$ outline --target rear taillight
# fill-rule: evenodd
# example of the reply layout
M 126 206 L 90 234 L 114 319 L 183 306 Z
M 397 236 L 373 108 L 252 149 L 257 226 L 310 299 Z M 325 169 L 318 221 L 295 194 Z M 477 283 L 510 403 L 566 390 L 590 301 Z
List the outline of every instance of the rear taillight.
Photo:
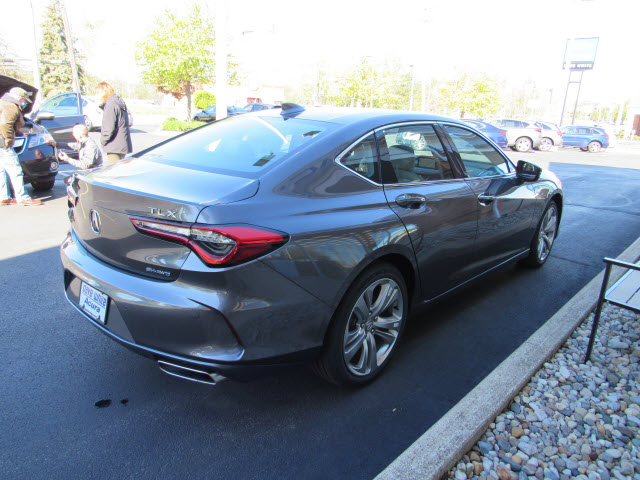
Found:
M 129 217 L 135 228 L 141 233 L 184 245 L 193 250 L 205 264 L 212 267 L 218 266 L 223 267 L 235 265 L 260 257 L 282 246 L 289 239 L 286 234 L 256 227 L 235 225 L 214 226 L 194 224 L 185 224 L 152 220 L 139 217 Z
M 507 136 L 507 132 L 505 131 L 500 131 L 499 133 L 504 136 L 506 137 Z
M 540 128 L 536 128 L 535 131 L 539 133 L 541 133 L 541 129 Z
M 605 135 L 605 139 L 608 140 L 609 140 L 609 136 L 607 135 Z
M 563 133 L 561 132 L 557 132 L 558 136 L 562 137 L 563 135 Z

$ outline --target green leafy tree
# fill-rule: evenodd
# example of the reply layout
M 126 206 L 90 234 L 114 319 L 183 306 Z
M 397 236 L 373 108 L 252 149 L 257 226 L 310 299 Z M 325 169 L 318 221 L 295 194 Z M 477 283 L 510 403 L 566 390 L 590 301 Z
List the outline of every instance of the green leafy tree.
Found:
M 191 97 L 197 87 L 215 82 L 215 37 L 213 24 L 208 14 L 199 6 L 194 4 L 185 17 L 180 17 L 167 9 L 162 16 L 156 18 L 156 28 L 141 42 L 137 44 L 136 59 L 139 65 L 143 67 L 142 77 L 145 82 L 156 86 L 159 92 L 171 95 L 179 100 L 186 96 L 187 100 L 187 119 L 191 119 Z M 227 82 L 237 83 L 236 65 L 229 61 Z
M 216 101 L 216 97 L 211 93 L 207 91 L 196 91 L 194 97 L 194 106 L 199 109 L 205 109 L 211 105 L 215 105 Z
M 42 44 L 39 53 L 39 58 L 41 69 L 42 94 L 43 98 L 59 93 L 70 91 L 72 87 L 72 72 L 70 64 L 60 0 L 51 0 L 47 8 L 45 19 L 42 25 Z M 87 78 L 84 68 L 77 62 L 79 80 L 81 89 L 86 92 Z M 77 60 L 79 55 L 75 52 Z
M 467 114 L 478 117 L 483 118 L 496 112 L 500 106 L 498 87 L 496 83 L 490 79 L 486 78 L 475 79 L 465 73 L 456 79 L 444 85 L 441 90 L 439 99 L 441 104 L 448 110 L 459 112 L 461 119 Z

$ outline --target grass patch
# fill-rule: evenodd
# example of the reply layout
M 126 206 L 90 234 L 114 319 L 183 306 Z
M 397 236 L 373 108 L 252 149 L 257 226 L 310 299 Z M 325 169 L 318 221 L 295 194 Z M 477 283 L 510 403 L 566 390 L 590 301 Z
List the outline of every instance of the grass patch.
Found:
M 185 131 L 193 129 L 203 125 L 207 122 L 193 121 L 182 121 L 177 119 L 173 117 L 171 117 L 164 121 L 162 125 L 162 129 L 168 131 Z

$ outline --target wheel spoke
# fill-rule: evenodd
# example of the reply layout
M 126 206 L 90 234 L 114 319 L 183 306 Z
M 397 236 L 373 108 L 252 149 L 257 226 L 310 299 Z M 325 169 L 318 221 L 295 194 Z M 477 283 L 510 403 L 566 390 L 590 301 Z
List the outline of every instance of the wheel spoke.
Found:
M 363 328 L 358 328 L 356 331 L 347 333 L 347 337 L 345 339 L 344 355 L 346 362 L 350 362 L 356 354 L 361 349 L 363 344 L 366 337 L 366 333 Z
M 400 326 L 400 316 L 393 315 L 388 317 L 379 317 L 375 320 L 373 324 L 374 328 L 381 330 L 398 330 Z
M 374 328 L 374 335 L 378 336 L 380 338 L 384 341 L 384 343 L 388 345 L 393 344 L 395 341 L 397 337 L 397 331 L 393 330 L 389 331 L 379 330 L 381 329 Z
M 398 289 L 394 287 L 388 283 L 387 283 L 380 286 L 380 292 L 372 308 L 372 316 L 376 316 L 383 312 L 392 304 L 397 300 L 398 296 Z
M 367 304 L 364 293 L 358 300 L 355 305 L 352 314 L 356 316 L 358 321 L 366 321 L 369 315 L 369 306 Z
M 366 343 L 368 352 L 368 361 L 366 365 L 368 369 L 367 373 L 376 369 L 378 365 L 377 358 L 377 353 L 378 353 L 375 339 L 374 334 L 370 333 L 367 335 L 367 339 Z

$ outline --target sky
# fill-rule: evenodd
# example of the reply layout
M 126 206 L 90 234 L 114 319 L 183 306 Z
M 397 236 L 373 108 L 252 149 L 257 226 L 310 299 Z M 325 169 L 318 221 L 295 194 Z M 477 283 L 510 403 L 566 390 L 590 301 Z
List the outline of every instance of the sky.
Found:
M 228 49 L 240 60 L 251 64 L 253 71 L 260 71 L 262 83 L 293 84 L 310 75 L 320 62 L 334 72 L 366 57 L 374 63 L 393 57 L 406 66 L 412 65 L 416 79 L 444 79 L 465 72 L 492 77 L 510 86 L 533 80 L 553 96 L 564 95 L 569 73 L 562 65 L 567 37 L 600 37 L 594 69 L 584 73 L 580 97 L 604 104 L 622 102 L 630 98 L 640 104 L 637 24 L 640 20 L 640 2 L 636 0 L 399 0 L 393 1 L 363 0 L 317 2 L 284 0 L 227 0 Z M 154 20 L 167 8 L 178 11 L 186 9 L 190 3 L 179 4 L 173 0 L 112 0 L 107 4 L 93 0 L 65 0 L 71 27 L 80 48 L 87 56 L 87 69 L 96 76 L 132 81 L 140 80 L 134 57 L 135 45 L 154 27 Z M 33 56 L 33 34 L 28 22 L 3 22 L 2 36 L 28 67 Z M 0 0 L 0 11 L 11 14 L 19 9 L 25 21 L 29 16 L 28 1 Z M 38 28 L 42 21 L 48 0 L 31 0 Z M 202 1 L 215 14 L 217 1 Z

